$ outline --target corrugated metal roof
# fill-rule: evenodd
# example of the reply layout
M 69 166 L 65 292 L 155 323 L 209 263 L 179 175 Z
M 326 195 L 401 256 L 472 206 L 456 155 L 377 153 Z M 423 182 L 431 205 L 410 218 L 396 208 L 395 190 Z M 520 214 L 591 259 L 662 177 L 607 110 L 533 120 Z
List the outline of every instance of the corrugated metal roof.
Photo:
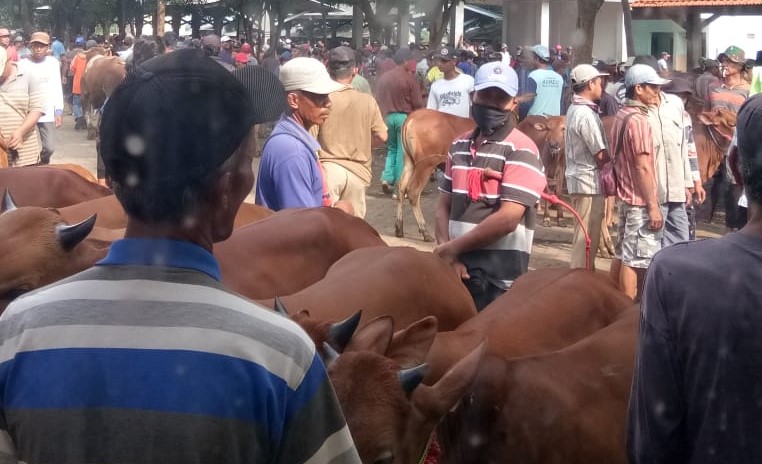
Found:
M 762 6 L 762 0 L 638 0 L 630 4 L 634 8 L 658 8 L 691 7 L 721 7 L 744 6 Z

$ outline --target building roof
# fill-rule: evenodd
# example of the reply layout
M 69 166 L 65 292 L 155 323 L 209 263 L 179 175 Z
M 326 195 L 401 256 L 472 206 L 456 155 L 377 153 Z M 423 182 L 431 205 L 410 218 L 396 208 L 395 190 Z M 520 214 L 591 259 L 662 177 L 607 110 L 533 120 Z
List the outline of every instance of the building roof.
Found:
M 631 3 L 631 7 L 636 8 L 664 8 L 687 7 L 723 7 L 746 6 L 762 6 L 762 0 L 637 0 Z

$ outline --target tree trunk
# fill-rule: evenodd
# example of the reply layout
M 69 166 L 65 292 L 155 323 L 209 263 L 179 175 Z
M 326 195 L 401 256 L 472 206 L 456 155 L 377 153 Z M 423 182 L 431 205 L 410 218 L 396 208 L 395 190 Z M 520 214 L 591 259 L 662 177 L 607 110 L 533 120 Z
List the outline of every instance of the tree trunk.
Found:
M 270 47 L 277 47 L 280 34 L 280 25 L 277 20 L 276 13 L 275 9 L 271 9 L 268 14 L 270 26 Z
M 627 56 L 635 56 L 635 52 L 634 39 L 632 31 L 632 18 L 630 5 L 628 0 L 621 0 L 622 8 L 624 19 L 624 28 L 626 43 Z
M 584 41 L 575 47 L 572 66 L 581 63 L 592 63 L 592 50 L 594 42 L 594 29 L 596 17 L 603 4 L 603 0 L 577 0 L 578 13 L 577 24 L 578 35 L 584 36 Z
M 455 6 L 458 0 L 437 0 L 435 8 L 426 13 L 429 21 L 429 30 L 430 34 L 429 39 L 429 46 L 430 48 L 439 46 L 447 30 L 448 25 L 451 21 Z
M 123 37 L 126 35 L 126 0 L 119 0 L 117 10 L 117 16 L 118 34 Z
M 166 14 L 166 9 L 165 0 L 157 0 L 157 5 L 155 17 L 154 35 L 161 37 L 164 35 L 165 24 Z
M 135 36 L 138 37 L 142 35 L 142 33 L 144 22 L 144 12 L 142 3 L 137 3 L 134 10 L 135 26 Z

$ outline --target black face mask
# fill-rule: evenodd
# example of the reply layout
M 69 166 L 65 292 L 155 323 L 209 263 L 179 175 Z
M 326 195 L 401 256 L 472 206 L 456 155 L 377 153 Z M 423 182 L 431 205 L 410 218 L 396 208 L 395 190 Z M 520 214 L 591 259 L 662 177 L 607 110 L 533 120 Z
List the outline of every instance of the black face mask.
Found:
M 489 136 L 493 134 L 508 122 L 508 111 L 474 103 L 471 107 L 471 115 L 480 131 L 484 135 Z

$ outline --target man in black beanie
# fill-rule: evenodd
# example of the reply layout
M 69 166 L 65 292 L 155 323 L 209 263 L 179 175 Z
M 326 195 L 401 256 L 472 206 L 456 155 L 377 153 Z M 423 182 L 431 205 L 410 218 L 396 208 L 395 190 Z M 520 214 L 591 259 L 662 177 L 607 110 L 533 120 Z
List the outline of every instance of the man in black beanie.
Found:
M 112 186 L 128 217 L 125 239 L 114 242 L 106 258 L 91 269 L 16 299 L 0 318 L 0 342 L 2 346 L 0 452 L 8 461 L 35 463 L 55 462 L 142 463 L 360 463 L 323 365 L 309 337 L 294 322 L 224 289 L 212 245 L 230 236 L 236 211 L 252 187 L 253 123 L 261 116 L 237 78 L 198 50 L 181 50 L 148 60 L 128 75 L 106 104 L 101 126 L 101 154 Z
M 721 238 L 676 244 L 659 252 L 653 260 L 647 276 L 642 304 L 637 356 L 629 409 L 627 449 L 630 463 L 757 463 L 762 455 L 762 411 L 760 407 L 762 352 L 762 285 L 762 127 L 762 95 L 745 101 L 738 114 L 737 128 L 738 150 L 729 154 L 731 169 L 738 182 L 744 186 L 749 203 L 749 219 L 744 229 Z

